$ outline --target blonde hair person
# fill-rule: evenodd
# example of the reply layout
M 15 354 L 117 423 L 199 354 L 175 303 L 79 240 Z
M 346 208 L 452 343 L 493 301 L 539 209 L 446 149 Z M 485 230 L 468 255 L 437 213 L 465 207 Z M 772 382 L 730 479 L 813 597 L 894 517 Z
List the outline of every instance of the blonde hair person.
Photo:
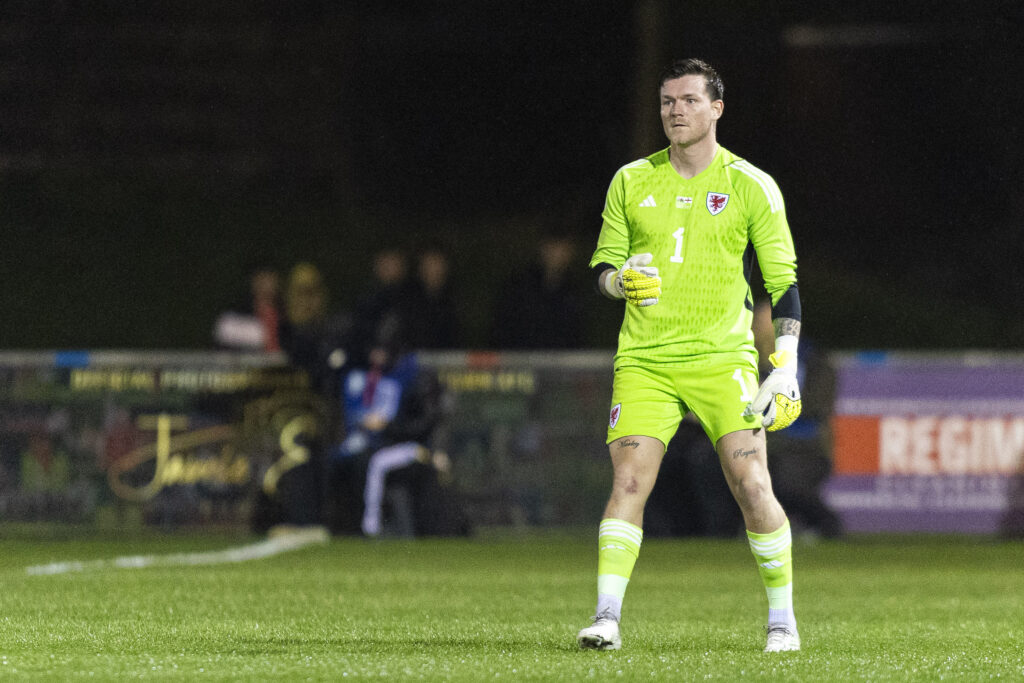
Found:
M 288 320 L 293 326 L 303 326 L 321 321 L 326 317 L 328 298 L 322 275 L 316 266 L 307 262 L 302 262 L 294 266 L 290 272 L 285 292 L 285 309 Z

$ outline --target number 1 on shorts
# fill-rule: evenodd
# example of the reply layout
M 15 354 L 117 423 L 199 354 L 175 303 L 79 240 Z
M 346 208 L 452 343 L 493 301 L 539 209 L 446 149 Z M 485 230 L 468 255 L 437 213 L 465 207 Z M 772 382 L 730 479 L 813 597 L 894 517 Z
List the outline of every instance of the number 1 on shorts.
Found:
M 749 394 L 747 386 L 744 381 L 743 376 L 742 369 L 736 368 L 731 378 L 736 381 L 740 385 L 741 391 L 740 400 L 744 402 L 749 402 L 753 397 Z

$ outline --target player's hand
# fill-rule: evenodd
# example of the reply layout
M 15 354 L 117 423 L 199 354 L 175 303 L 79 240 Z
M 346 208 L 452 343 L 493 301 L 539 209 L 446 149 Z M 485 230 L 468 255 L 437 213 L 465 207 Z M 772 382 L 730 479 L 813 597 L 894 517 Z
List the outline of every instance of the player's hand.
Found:
M 362 427 L 372 432 L 376 432 L 381 430 L 387 426 L 388 422 L 387 418 L 380 414 L 371 412 L 365 415 L 361 423 Z
M 653 256 L 650 252 L 632 256 L 625 263 L 620 270 L 615 273 L 609 289 L 617 298 L 625 298 L 628 302 L 638 306 L 649 306 L 657 304 L 661 294 L 661 279 L 658 275 L 658 268 L 648 265 L 653 261 Z
M 796 354 L 789 352 L 773 353 L 769 359 L 775 368 L 764 381 L 755 397 L 745 410 L 743 415 L 748 416 L 760 414 L 762 418 L 762 426 L 769 431 L 777 431 L 788 427 L 799 417 L 802 407 L 802 402 L 796 375 L 797 369 Z

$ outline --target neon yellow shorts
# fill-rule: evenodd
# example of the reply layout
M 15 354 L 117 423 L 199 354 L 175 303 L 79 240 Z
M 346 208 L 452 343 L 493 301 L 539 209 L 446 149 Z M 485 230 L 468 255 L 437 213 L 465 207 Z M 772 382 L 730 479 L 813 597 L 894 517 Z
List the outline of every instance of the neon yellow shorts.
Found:
M 623 437 L 637 435 L 654 437 L 667 446 L 687 412 L 692 412 L 699 421 L 714 445 L 723 435 L 736 431 L 760 427 L 758 416 L 744 417 L 743 412 L 758 390 L 756 356 L 752 352 L 739 351 L 734 353 L 709 355 L 673 366 L 623 365 L 615 370 L 607 443 Z

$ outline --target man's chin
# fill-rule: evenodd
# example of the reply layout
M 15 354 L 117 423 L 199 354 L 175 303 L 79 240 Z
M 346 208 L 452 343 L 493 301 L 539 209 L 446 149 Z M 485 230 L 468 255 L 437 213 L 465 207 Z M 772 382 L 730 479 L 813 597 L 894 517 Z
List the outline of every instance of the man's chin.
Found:
M 708 133 L 701 135 L 695 134 L 692 129 L 687 129 L 684 134 L 679 134 L 680 132 L 676 130 L 676 134 L 668 136 L 670 144 L 677 147 L 688 147 L 700 142 L 706 138 Z

